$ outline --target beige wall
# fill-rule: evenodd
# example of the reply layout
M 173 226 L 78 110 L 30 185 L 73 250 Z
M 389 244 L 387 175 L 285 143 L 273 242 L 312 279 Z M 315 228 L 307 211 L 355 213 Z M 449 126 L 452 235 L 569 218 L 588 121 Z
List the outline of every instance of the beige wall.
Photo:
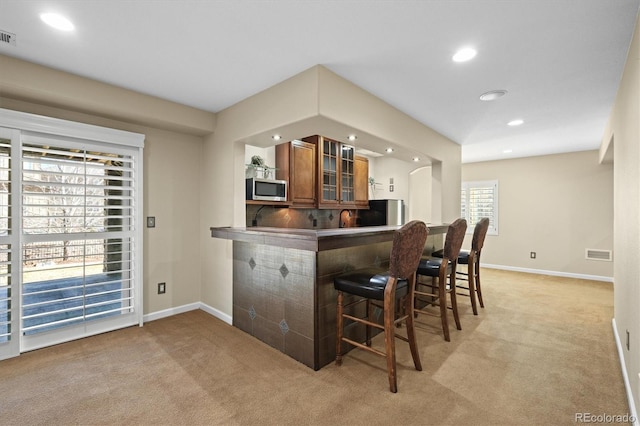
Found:
M 598 164 L 598 150 L 573 153 L 465 164 L 462 168 L 462 181 L 498 180 L 499 190 L 499 236 L 487 236 L 482 256 L 482 263 L 541 272 L 547 271 L 577 276 L 611 278 L 613 274 L 613 262 L 585 260 L 585 249 L 613 250 L 613 169 L 611 164 Z M 536 259 L 530 259 L 530 251 L 536 251 Z
M 640 250 L 640 34 L 640 18 L 636 24 L 636 30 L 628 56 L 623 76 L 609 122 L 603 137 L 601 156 L 606 158 L 606 153 L 613 148 L 614 180 L 614 245 L 616 254 L 614 269 L 614 314 L 616 330 L 621 341 L 626 371 L 634 398 L 634 404 L 637 408 L 640 403 L 639 375 L 640 371 L 640 287 L 640 263 L 636 257 Z M 630 335 L 629 343 L 631 347 L 626 348 L 626 330 Z
M 325 68 L 319 67 L 320 84 L 322 89 L 320 97 L 320 114 L 339 122 L 346 123 L 351 127 L 373 135 L 394 145 L 402 147 L 417 153 L 419 157 L 429 156 L 433 162 L 440 163 L 442 171 L 437 182 L 441 185 L 442 194 L 449 194 L 459 192 L 460 180 L 461 147 L 440 134 L 429 128 L 370 94 L 336 75 Z M 458 197 L 440 196 L 438 200 L 441 217 L 437 219 L 446 222 L 451 222 L 459 216 L 460 204 Z M 438 196 L 441 192 L 434 192 L 432 196 Z M 414 165 L 411 169 L 417 169 L 420 165 Z
M 447 163 L 438 172 L 437 187 L 457 192 L 460 184 L 460 146 L 454 143 L 322 67 L 314 67 L 216 114 L 210 113 L 30 63 L 0 55 L 0 107 L 142 133 L 146 135 L 144 154 L 144 216 L 156 216 L 157 228 L 144 230 L 144 313 L 149 314 L 202 301 L 217 315 L 229 321 L 232 310 L 232 246 L 229 241 L 210 238 L 210 226 L 245 226 L 244 181 L 245 143 L 264 148 L 274 144 L 270 134 L 278 132 L 287 140 L 320 133 L 339 139 L 354 129 L 421 153 L 427 153 L 439 162 Z M 442 206 L 442 216 L 453 219 L 459 210 L 458 198 L 446 198 L 435 203 Z M 157 282 L 167 282 L 167 294 L 156 295 Z
M 410 192 L 409 177 L 411 172 L 416 169 L 415 165 L 410 163 L 393 158 L 383 157 L 378 157 L 373 159 L 369 159 L 375 174 L 370 173 L 380 185 L 376 185 L 375 194 L 375 199 L 403 199 L 408 213 L 410 202 Z M 394 191 L 389 191 L 390 179 L 393 179 Z
M 207 232 L 200 227 L 200 172 L 203 141 L 199 134 L 212 130 L 215 122 L 214 115 L 144 95 L 139 94 L 0 55 L 0 108 L 4 108 L 130 131 L 145 134 L 144 160 L 144 216 L 156 216 L 156 228 L 144 230 L 144 280 L 143 285 L 145 314 L 201 301 L 200 237 Z M 167 294 L 157 295 L 157 282 L 167 282 Z M 188 129 L 189 133 L 180 132 L 179 129 Z M 90 110 L 92 114 L 85 114 L 82 110 Z
M 418 149 L 445 163 L 446 167 L 439 182 L 449 191 L 460 191 L 460 146 L 424 126 L 363 90 L 320 66 L 316 66 L 247 99 L 217 114 L 217 126 L 215 134 L 205 139 L 202 174 L 202 227 L 221 226 L 245 226 L 244 174 L 244 145 L 269 146 L 274 144 L 270 137 L 274 132 L 282 135 L 285 141 L 319 133 L 342 141 L 350 132 L 369 134 L 404 147 Z M 203 282 L 202 301 L 220 313 L 232 315 L 232 244 L 228 241 L 204 237 L 202 241 L 202 270 Z M 444 216 L 451 219 L 459 213 L 459 197 L 447 198 L 441 202 Z M 233 184 L 228 183 L 233 176 Z
M 421 220 L 427 223 L 433 222 L 432 217 L 433 204 L 432 199 L 432 166 L 425 166 L 412 171 L 409 176 L 409 207 L 407 210 L 407 220 Z

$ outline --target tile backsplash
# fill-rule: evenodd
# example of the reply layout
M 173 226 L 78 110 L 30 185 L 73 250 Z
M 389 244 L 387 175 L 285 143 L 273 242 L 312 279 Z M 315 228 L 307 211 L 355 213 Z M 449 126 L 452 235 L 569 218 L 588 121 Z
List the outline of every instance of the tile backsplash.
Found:
M 313 209 L 303 209 L 285 208 L 268 205 L 246 205 L 246 227 L 254 226 L 307 229 L 324 229 L 339 228 L 341 210 Z M 358 217 L 358 210 L 352 208 L 349 215 L 345 210 L 342 214 L 342 219 L 347 227 L 357 226 Z

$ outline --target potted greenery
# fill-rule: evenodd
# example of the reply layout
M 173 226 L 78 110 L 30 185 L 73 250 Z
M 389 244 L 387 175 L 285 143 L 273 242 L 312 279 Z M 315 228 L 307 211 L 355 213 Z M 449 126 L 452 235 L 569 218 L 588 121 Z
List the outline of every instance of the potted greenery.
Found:
M 374 178 L 373 177 L 369 177 L 368 181 L 370 186 L 371 194 L 371 199 L 375 199 L 375 189 L 376 183 Z
M 246 177 L 251 178 L 251 177 L 258 178 L 263 178 L 267 179 L 272 178 L 272 174 L 276 169 L 272 167 L 267 166 L 264 159 L 258 155 L 252 155 L 250 163 L 246 165 Z

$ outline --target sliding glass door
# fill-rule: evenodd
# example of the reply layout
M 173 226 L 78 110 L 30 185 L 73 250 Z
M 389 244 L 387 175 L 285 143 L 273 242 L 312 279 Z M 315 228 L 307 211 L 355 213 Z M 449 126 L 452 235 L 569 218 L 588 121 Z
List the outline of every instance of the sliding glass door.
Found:
M 17 319 L 19 315 L 17 298 L 18 292 L 15 283 L 20 283 L 13 273 L 18 269 L 17 261 L 12 249 L 17 246 L 17 236 L 12 234 L 12 207 L 14 203 L 12 191 L 12 175 L 11 171 L 12 159 L 12 137 L 18 139 L 19 133 L 8 129 L 0 128 L 0 359 L 10 357 L 19 354 L 20 346 Z
M 141 324 L 141 214 L 139 210 L 141 181 L 141 149 L 108 142 L 22 130 L 4 130 L 5 138 L 0 132 L 0 359 L 17 353 L 135 324 Z
M 106 150 L 102 147 L 90 147 L 86 144 L 27 135 L 23 137 L 22 154 L 22 322 L 21 327 L 26 347 L 39 347 L 57 341 L 60 337 L 75 333 L 76 328 L 84 329 L 87 321 L 133 313 L 135 300 L 132 271 L 134 216 L 134 175 L 133 158 L 114 149 Z M 41 333 L 58 329 L 52 342 L 47 335 L 41 338 Z

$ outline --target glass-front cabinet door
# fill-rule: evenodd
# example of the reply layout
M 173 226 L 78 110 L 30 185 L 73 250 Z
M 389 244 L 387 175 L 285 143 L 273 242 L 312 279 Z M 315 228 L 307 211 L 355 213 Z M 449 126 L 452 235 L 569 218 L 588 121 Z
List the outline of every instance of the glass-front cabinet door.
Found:
M 368 172 L 357 164 L 358 158 L 355 154 L 355 147 L 326 137 L 316 135 L 304 138 L 302 140 L 316 145 L 318 158 L 318 208 L 356 208 L 359 178 L 358 173 L 362 173 L 366 182 Z M 364 195 L 365 201 L 363 205 L 367 205 L 366 191 Z
M 322 150 L 321 149 L 322 162 L 321 160 L 322 167 L 321 171 L 322 177 L 321 181 L 322 183 L 320 204 L 338 203 L 339 201 L 338 177 L 339 171 L 339 149 L 340 143 L 326 138 L 321 138 Z
M 319 172 L 321 184 L 319 202 L 319 208 L 344 207 L 353 206 L 355 201 L 354 186 L 354 167 L 355 151 L 354 147 L 319 135 L 318 140 L 320 165 L 321 165 Z
M 355 202 L 354 191 L 354 151 L 354 147 L 346 145 L 342 145 L 340 150 L 341 156 L 341 171 L 340 175 L 341 179 L 341 196 L 340 201 L 343 203 L 351 204 Z

